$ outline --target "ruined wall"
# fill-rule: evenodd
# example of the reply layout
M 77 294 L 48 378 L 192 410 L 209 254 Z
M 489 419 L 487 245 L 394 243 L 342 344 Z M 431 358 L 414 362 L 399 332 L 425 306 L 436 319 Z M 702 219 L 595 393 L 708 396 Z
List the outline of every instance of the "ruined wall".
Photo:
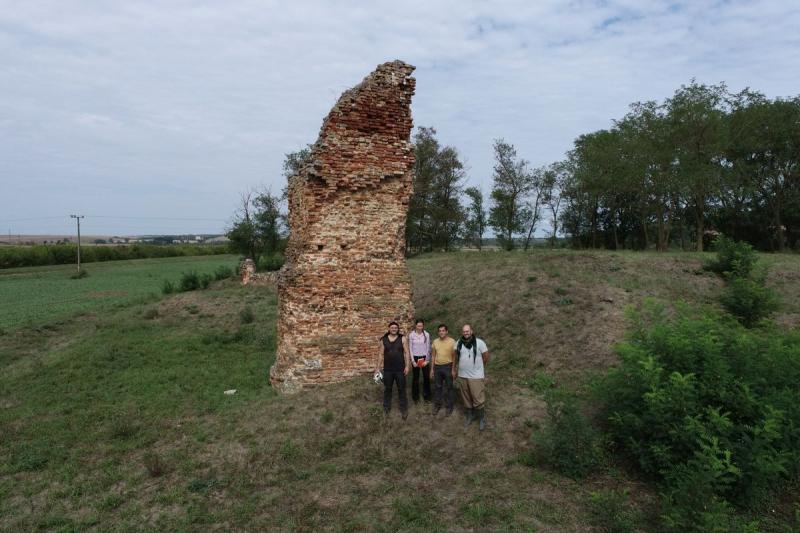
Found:
M 239 272 L 242 285 L 275 285 L 277 282 L 277 272 L 267 271 L 269 272 L 257 272 L 255 263 L 251 258 L 247 258 L 240 263 Z
M 289 182 L 289 214 L 290 236 L 286 252 L 286 262 L 278 277 L 279 306 L 277 355 L 270 373 L 272 384 L 287 393 L 305 386 L 340 381 L 373 370 L 379 341 L 390 320 L 398 320 L 403 330 L 409 331 L 413 315 L 410 280 L 404 257 L 404 231 L 409 199 L 412 191 L 413 148 L 410 142 L 412 123 L 410 105 L 415 86 L 412 66 L 398 61 L 381 65 L 358 85 L 343 94 L 324 121 L 317 141 L 305 166 Z

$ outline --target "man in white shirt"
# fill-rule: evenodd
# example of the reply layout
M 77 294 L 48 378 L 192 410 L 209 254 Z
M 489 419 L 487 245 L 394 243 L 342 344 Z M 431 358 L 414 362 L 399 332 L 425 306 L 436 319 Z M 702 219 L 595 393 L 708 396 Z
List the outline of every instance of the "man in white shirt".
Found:
M 466 410 L 465 427 L 469 426 L 477 417 L 479 421 L 479 428 L 482 432 L 486 426 L 485 407 L 485 380 L 484 365 L 490 361 L 490 354 L 484 341 L 474 336 L 472 328 L 468 323 L 462 327 L 462 336 L 457 342 L 455 350 L 456 364 L 459 381 L 459 386 Z

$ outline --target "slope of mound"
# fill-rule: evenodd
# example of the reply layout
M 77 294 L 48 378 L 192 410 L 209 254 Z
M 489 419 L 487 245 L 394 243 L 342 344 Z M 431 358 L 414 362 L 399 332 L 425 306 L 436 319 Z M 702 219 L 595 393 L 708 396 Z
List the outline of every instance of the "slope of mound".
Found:
M 487 371 L 489 430 L 481 434 L 474 425 L 464 430 L 461 415 L 431 417 L 428 405 L 415 406 L 404 423 L 396 410 L 386 419 L 379 404 L 382 391 L 367 378 L 286 397 L 277 396 L 268 385 L 267 373 L 275 348 L 276 294 L 268 287 L 241 287 L 232 281 L 215 284 L 210 290 L 182 294 L 46 328 L 6 331 L 0 341 L 0 529 L 170 529 L 397 530 L 489 530 L 586 531 L 591 524 L 590 493 L 603 488 L 628 488 L 635 502 L 646 510 L 653 496 L 645 484 L 615 470 L 578 483 L 543 469 L 527 467 L 521 459 L 530 449 L 530 440 L 545 412 L 541 396 L 530 384 L 544 373 L 567 387 L 579 387 L 590 374 L 614 363 L 613 345 L 625 336 L 625 306 L 638 306 L 646 297 L 712 303 L 721 286 L 718 279 L 699 270 L 703 256 L 539 251 L 533 254 L 477 253 L 435 254 L 410 260 L 415 306 L 430 328 L 443 321 L 454 330 L 469 321 L 486 341 L 495 356 Z M 781 323 L 797 324 L 798 259 L 791 256 L 772 257 L 771 284 L 779 288 L 786 303 Z

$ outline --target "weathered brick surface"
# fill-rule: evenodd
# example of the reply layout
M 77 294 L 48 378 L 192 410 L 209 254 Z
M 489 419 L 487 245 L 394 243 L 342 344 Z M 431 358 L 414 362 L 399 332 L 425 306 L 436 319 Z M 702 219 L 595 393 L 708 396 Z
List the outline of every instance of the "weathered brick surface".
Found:
M 277 282 L 277 272 L 257 272 L 255 263 L 252 259 L 247 258 L 241 262 L 239 270 L 242 285 L 275 285 Z
M 373 369 L 379 340 L 390 320 L 396 320 L 408 332 L 413 315 L 410 280 L 404 256 L 404 229 L 412 184 L 413 151 L 410 139 L 412 124 L 410 105 L 415 86 L 412 66 L 398 61 L 381 65 L 360 84 L 342 95 L 325 120 L 308 162 L 289 182 L 289 214 L 290 236 L 286 252 L 286 264 L 278 276 L 279 310 L 277 359 L 270 372 L 272 385 L 286 392 L 296 391 L 305 386 L 341 381 Z

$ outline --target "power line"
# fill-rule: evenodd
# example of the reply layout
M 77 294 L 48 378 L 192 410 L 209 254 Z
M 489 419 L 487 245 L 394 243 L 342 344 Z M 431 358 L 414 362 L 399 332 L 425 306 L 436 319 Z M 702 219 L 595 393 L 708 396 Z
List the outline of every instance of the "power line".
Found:
M 38 217 L 27 218 L 9 219 L 4 219 L 0 220 L 0 223 L 12 222 L 29 221 L 44 220 L 61 219 L 66 218 L 66 214 L 62 216 Z
M 163 220 L 186 221 L 211 221 L 224 222 L 228 220 L 224 218 L 192 217 L 153 217 L 131 216 L 99 215 L 85 215 L 86 218 L 120 219 L 141 220 Z M 0 219 L 0 223 L 31 221 L 45 220 L 62 219 L 69 217 L 67 215 L 61 216 L 35 217 L 11 219 Z
M 87 215 L 87 217 L 92 218 L 124 219 L 139 220 L 164 220 L 187 221 L 226 221 L 229 219 L 215 218 L 193 217 L 146 217 L 124 216 L 100 215 Z

